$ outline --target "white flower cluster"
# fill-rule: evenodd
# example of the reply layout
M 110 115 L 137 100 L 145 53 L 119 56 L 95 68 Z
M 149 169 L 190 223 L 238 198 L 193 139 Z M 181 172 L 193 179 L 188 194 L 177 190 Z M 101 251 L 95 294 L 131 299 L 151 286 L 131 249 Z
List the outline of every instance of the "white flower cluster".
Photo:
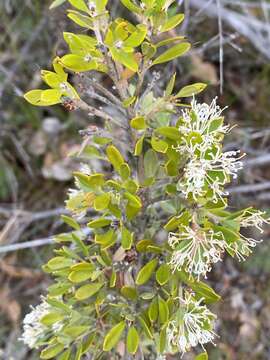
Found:
M 199 280 L 202 275 L 206 278 L 207 272 L 211 271 L 213 264 L 222 260 L 222 254 L 226 251 L 233 256 L 235 255 L 239 261 L 245 260 L 252 252 L 252 249 L 259 243 L 263 241 L 244 236 L 240 231 L 238 240 L 231 242 L 226 241 L 224 234 L 220 231 L 206 230 L 194 223 L 192 226 L 180 226 L 178 232 L 170 232 L 168 238 L 168 242 L 173 250 L 169 264 L 174 271 L 179 270 L 184 270 L 189 274 L 193 275 Z M 265 219 L 265 212 L 254 210 L 256 209 L 247 209 L 241 216 L 239 220 L 240 227 L 244 228 L 253 227 L 257 228 L 261 233 L 263 232 L 262 225 L 270 223 L 269 219 Z
M 46 326 L 41 323 L 40 321 L 45 315 L 49 313 L 50 307 L 50 306 L 44 299 L 40 304 L 35 307 L 32 307 L 32 311 L 26 315 L 23 321 L 23 333 L 21 339 L 25 344 L 29 346 L 29 348 L 35 348 L 37 347 L 37 343 L 44 335 L 46 331 Z
M 30 348 L 37 348 L 40 346 L 39 343 L 46 335 L 48 331 L 52 331 L 56 334 L 62 330 L 64 324 L 61 320 L 56 322 L 52 325 L 50 329 L 45 325 L 41 321 L 44 316 L 50 313 L 51 307 L 46 301 L 46 299 L 42 297 L 42 302 L 38 305 L 36 307 L 32 307 L 32 311 L 26 315 L 23 321 L 23 330 L 22 337 L 19 339 L 22 341 Z
M 220 143 L 224 135 L 230 130 L 230 126 L 223 126 L 222 110 L 216 103 L 215 98 L 210 105 L 204 104 L 198 104 L 194 99 L 191 104 L 191 110 L 184 110 L 183 117 L 179 130 L 183 136 L 182 141 L 176 149 L 179 152 L 187 156 L 187 163 L 184 169 L 184 175 L 180 180 L 178 184 L 178 190 L 184 193 L 187 198 L 191 194 L 195 200 L 199 197 L 202 197 L 211 191 L 212 200 L 216 202 L 228 194 L 224 191 L 224 187 L 231 177 L 237 177 L 237 173 L 242 167 L 242 162 L 240 161 L 245 154 L 239 156 L 239 151 L 234 151 L 222 152 Z
M 174 271 L 183 269 L 190 274 L 194 275 L 199 279 L 201 275 L 206 277 L 207 272 L 211 271 L 213 263 L 220 262 L 222 253 L 226 250 L 226 243 L 221 232 L 216 233 L 210 229 L 206 232 L 200 228 L 193 229 L 187 226 L 182 226 L 178 233 L 169 233 L 168 243 L 174 250 L 171 259 L 169 263 Z
M 169 323 L 167 329 L 167 337 L 168 351 L 173 352 L 178 351 L 183 354 L 191 349 L 190 348 L 200 344 L 204 350 L 204 345 L 210 342 L 214 344 L 214 339 L 216 335 L 213 331 L 214 321 L 216 317 L 205 305 L 201 305 L 203 298 L 198 301 L 196 301 L 190 293 L 186 293 L 184 298 L 179 299 L 180 303 L 180 307 L 179 310 L 173 319 Z

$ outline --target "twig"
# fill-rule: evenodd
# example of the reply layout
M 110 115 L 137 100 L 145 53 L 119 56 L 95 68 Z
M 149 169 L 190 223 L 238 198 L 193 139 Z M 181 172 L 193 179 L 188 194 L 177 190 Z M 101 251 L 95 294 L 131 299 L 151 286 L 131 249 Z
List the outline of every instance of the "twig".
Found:
M 94 115 L 103 119 L 107 121 L 110 121 L 120 127 L 126 130 L 127 128 L 127 127 L 118 121 L 113 118 L 108 114 L 107 113 L 92 106 L 88 104 L 84 101 L 80 99 L 76 100 L 74 100 L 75 105 L 79 108 L 85 111 L 89 114 Z
M 18 250 L 30 248 L 42 246 L 46 245 L 51 244 L 54 242 L 53 237 L 48 237 L 50 238 L 43 238 L 35 240 L 19 243 L 3 246 L 0 247 L 0 253 L 4 253 L 16 251 Z
M 231 187 L 227 189 L 230 194 L 239 194 L 261 191 L 265 190 L 270 189 L 270 181 L 267 181 L 267 182 L 255 184 L 242 185 L 233 187 Z
M 46 238 L 44 238 L 28 241 L 20 243 L 17 243 L 9 245 L 1 246 L 0 249 L 0 253 L 4 253 L 11 252 L 19 250 L 37 247 L 43 246 L 55 243 L 54 237 L 55 239 L 56 235 Z M 90 228 L 83 228 L 82 231 L 85 235 L 89 235 L 92 232 Z
M 223 62 L 224 51 L 223 50 L 223 28 L 221 14 L 221 7 L 220 0 L 216 0 L 217 2 L 218 14 L 218 18 L 219 36 L 219 53 L 220 71 L 220 94 L 224 93 L 223 92 L 224 73 Z

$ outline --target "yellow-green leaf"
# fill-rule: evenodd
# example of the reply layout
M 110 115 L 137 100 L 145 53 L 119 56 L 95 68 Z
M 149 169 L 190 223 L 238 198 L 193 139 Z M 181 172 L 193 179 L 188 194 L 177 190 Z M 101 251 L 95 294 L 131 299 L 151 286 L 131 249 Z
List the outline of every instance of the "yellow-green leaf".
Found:
M 107 209 L 110 202 L 110 199 L 111 197 L 109 193 L 104 193 L 102 194 L 97 196 L 94 201 L 94 209 L 97 211 L 101 211 Z
M 64 349 L 64 345 L 62 344 L 57 343 L 49 346 L 42 351 L 40 357 L 42 359 L 51 359 L 58 355 Z
M 66 54 L 68 55 L 64 55 L 61 59 L 61 63 L 62 63 L 64 67 L 76 72 L 81 72 L 93 70 L 97 70 L 98 69 L 98 65 L 96 61 L 94 60 L 87 60 L 88 58 L 84 56 L 75 54 Z
M 156 273 L 156 279 L 157 281 L 161 286 L 167 283 L 169 279 L 171 274 L 169 265 L 165 264 L 162 264 L 159 268 Z
M 103 346 L 103 350 L 107 352 L 112 350 L 117 344 L 120 340 L 122 334 L 125 328 L 125 321 L 122 321 L 116 325 L 109 331 L 104 340 Z
M 132 247 L 133 241 L 133 233 L 130 232 L 127 228 L 123 226 L 121 232 L 121 243 L 122 247 L 126 250 L 128 250 Z
M 173 16 L 166 21 L 161 27 L 159 31 L 162 33 L 173 29 L 181 23 L 184 19 L 185 15 L 183 14 L 178 14 L 174 16 Z
M 169 318 L 169 311 L 168 306 L 165 300 L 159 296 L 158 300 L 159 314 L 159 320 L 161 324 L 163 324 L 167 322 Z
M 205 89 L 207 85 L 203 83 L 195 83 L 191 85 L 189 85 L 183 88 L 179 91 L 175 97 L 177 98 L 186 97 L 190 97 L 195 95 L 201 92 Z
M 128 331 L 126 343 L 127 349 L 130 354 L 135 354 L 137 351 L 139 343 L 139 336 L 137 331 L 135 327 L 133 326 L 131 327 L 130 327 Z
M 191 46 L 190 43 L 186 42 L 182 42 L 182 43 L 176 45 L 172 47 L 166 51 L 154 60 L 153 65 L 155 65 L 167 62 L 172 60 L 178 57 L 183 55 L 189 50 Z
M 208 354 L 205 352 L 200 354 L 194 359 L 197 360 L 208 360 Z
M 71 282 L 75 283 L 79 283 L 88 280 L 92 275 L 93 268 L 92 271 L 86 270 L 72 271 L 69 276 L 68 278 Z
M 152 260 L 140 269 L 139 273 L 137 274 L 136 283 L 138 285 L 142 285 L 148 281 L 152 275 L 155 270 L 158 263 L 158 259 L 154 259 Z
M 137 140 L 134 151 L 134 155 L 137 156 L 141 155 L 143 149 L 144 135 L 140 137 L 139 140 Z
M 86 12 L 90 11 L 89 10 L 84 1 L 85 0 L 68 0 L 70 4 L 79 10 Z
M 121 154 L 117 148 L 115 146 L 111 145 L 106 148 L 106 153 L 109 160 L 115 169 L 115 170 L 119 171 L 120 170 L 120 166 L 124 163 L 124 160 Z
M 79 300 L 84 300 L 94 295 L 100 290 L 103 285 L 103 283 L 95 283 L 93 284 L 88 284 L 81 287 L 75 292 L 75 298 Z
M 130 126 L 135 129 L 138 130 L 142 130 L 146 128 L 146 124 L 145 119 L 144 117 L 135 117 L 137 118 L 133 118 L 130 122 Z
M 151 141 L 151 145 L 152 147 L 156 152 L 165 153 L 167 152 L 168 146 L 167 142 L 156 137 L 152 136 Z

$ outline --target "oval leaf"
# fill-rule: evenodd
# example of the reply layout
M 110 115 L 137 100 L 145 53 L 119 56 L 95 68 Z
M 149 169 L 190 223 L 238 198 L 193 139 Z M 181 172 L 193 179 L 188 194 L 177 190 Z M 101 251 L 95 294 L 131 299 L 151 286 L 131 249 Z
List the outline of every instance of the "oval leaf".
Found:
M 119 323 L 110 330 L 106 336 L 104 340 L 103 346 L 103 350 L 107 352 L 112 350 L 117 344 L 118 343 L 125 328 L 125 321 L 122 321 Z

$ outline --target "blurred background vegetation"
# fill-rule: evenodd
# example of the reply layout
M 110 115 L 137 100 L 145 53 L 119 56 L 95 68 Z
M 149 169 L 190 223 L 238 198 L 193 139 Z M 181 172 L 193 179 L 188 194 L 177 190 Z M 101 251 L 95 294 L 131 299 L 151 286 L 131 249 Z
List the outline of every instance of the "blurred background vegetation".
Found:
M 30 352 L 19 341 L 22 317 L 29 309 L 29 305 L 37 303 L 51 281 L 41 272 L 41 265 L 51 256 L 53 248 L 51 236 L 65 229 L 58 216 L 63 210 L 66 191 L 72 184 L 72 171 L 79 165 L 67 155 L 79 147 L 82 140 L 77 131 L 87 127 L 89 120 L 85 114 L 68 111 L 60 106 L 48 108 L 35 108 L 25 102 L 22 96 L 25 91 L 40 85 L 39 70 L 49 68 L 53 56 L 63 54 L 65 47 L 62 37 L 62 31 L 76 31 L 75 27 L 65 18 L 65 5 L 49 12 L 50 0 L 0 0 L 0 285 L 0 360 L 38 360 L 38 355 Z M 226 111 L 227 121 L 232 125 L 237 125 L 231 133 L 226 144 L 226 149 L 240 149 L 247 153 L 245 168 L 237 182 L 230 186 L 232 207 L 255 206 L 269 211 L 270 197 L 270 124 L 270 2 L 259 0 L 253 1 L 239 0 L 179 0 L 172 11 L 181 8 L 186 14 L 186 20 L 178 32 L 187 36 L 193 44 L 193 49 L 184 60 L 175 61 L 167 71 L 161 71 L 155 88 L 158 94 L 174 70 L 178 73 L 178 87 L 194 81 L 204 81 L 210 85 L 200 98 L 208 102 L 218 94 L 220 105 L 229 107 Z M 218 264 L 208 280 L 223 297 L 223 301 L 213 310 L 219 314 L 217 348 L 210 348 L 210 360 L 270 360 L 270 289 L 269 285 L 270 259 L 269 230 L 264 232 L 264 240 L 246 264 L 240 264 L 227 258 L 223 264 Z M 125 11 L 118 0 L 110 0 L 111 12 L 123 15 Z M 106 77 L 98 79 L 106 84 Z M 184 359 L 193 359 L 192 353 Z M 147 80 L 152 80 L 153 72 Z

